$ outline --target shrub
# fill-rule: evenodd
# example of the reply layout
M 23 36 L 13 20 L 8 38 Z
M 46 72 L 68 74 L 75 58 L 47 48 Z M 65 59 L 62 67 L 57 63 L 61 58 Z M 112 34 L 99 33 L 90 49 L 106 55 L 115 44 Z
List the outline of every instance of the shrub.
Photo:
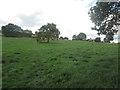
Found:
M 95 38 L 95 42 L 101 42 L 101 38 L 100 37 L 96 37 L 98 38 Z

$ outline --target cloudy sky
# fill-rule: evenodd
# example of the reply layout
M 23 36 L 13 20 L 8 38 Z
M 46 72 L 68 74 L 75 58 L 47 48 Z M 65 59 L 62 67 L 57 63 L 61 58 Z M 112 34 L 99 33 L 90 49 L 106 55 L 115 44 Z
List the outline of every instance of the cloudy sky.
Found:
M 49 23 L 54 23 L 56 24 L 58 29 L 60 30 L 61 34 L 60 36 L 72 38 L 72 36 L 76 34 L 76 35 L 82 32 L 87 34 L 87 38 L 94 38 L 97 36 L 97 32 L 92 30 L 91 31 L 91 26 L 93 26 L 93 24 L 90 20 L 88 13 L 89 8 L 94 5 L 97 0 L 1 0 L 0 9 L 0 27 L 9 23 L 12 23 L 21 26 L 21 28 L 26 29 L 32 30 L 33 32 L 33 33 L 38 30 L 41 26 L 46 24 Z

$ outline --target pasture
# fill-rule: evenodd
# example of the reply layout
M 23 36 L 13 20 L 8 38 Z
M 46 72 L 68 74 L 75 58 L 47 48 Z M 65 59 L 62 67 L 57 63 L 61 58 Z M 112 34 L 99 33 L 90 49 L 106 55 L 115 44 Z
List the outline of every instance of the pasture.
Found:
M 49 45 L 48 43 L 37 44 L 35 39 L 33 38 L 3 38 L 2 41 L 2 82 L 3 88 L 117 88 L 118 86 L 118 44 L 102 43 L 91 42 L 79 41 L 57 40 L 50 41 Z

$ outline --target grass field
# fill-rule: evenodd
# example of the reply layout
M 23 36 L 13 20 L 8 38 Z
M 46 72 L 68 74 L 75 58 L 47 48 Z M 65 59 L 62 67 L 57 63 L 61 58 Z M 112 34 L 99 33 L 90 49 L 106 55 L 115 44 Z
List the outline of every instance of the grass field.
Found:
M 2 70 L 3 68 L 2 74 L 3 88 L 114 88 L 118 87 L 118 44 L 102 43 L 75 41 L 60 40 L 52 41 L 51 40 L 49 44 L 37 44 L 35 39 L 33 38 L 3 38 L 2 41 L 2 46 L 3 44 L 2 51 L 3 54 L 2 59 Z

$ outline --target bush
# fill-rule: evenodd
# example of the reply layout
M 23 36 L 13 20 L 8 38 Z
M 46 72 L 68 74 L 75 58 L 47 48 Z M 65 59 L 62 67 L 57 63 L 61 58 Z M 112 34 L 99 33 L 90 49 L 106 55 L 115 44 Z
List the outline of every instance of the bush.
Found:
M 101 42 L 101 38 L 100 37 L 96 37 L 98 38 L 95 38 L 95 42 Z

